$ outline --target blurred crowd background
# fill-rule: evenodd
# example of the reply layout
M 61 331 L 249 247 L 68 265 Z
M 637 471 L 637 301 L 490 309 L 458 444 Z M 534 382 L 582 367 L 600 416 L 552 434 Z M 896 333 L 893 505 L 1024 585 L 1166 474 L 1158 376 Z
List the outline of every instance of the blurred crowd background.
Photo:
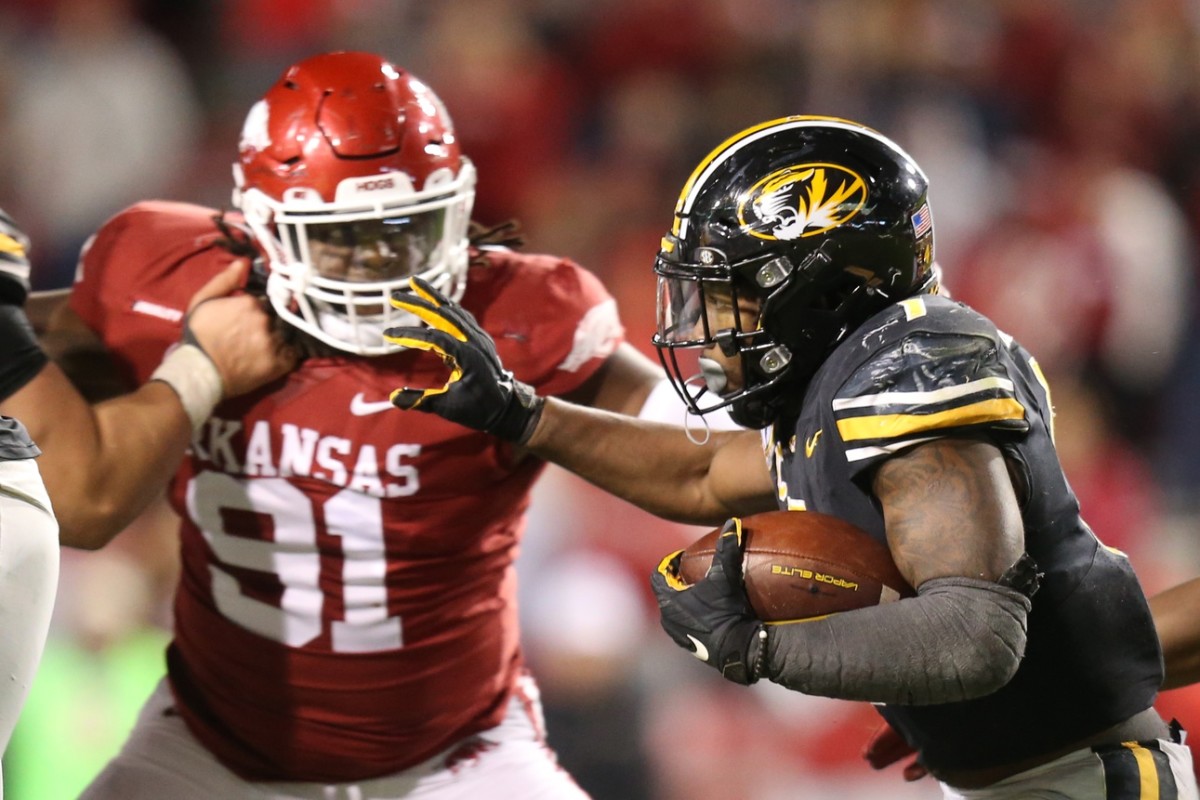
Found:
M 0 0 L 0 201 L 35 237 L 35 284 L 42 290 L 70 285 L 79 246 L 104 219 L 132 201 L 156 196 L 228 207 L 231 165 L 243 114 L 289 63 L 322 50 L 359 49 L 382 53 L 430 83 L 446 103 L 480 175 L 475 218 L 486 223 L 520 219 L 529 249 L 569 255 L 598 273 L 618 298 L 631 342 L 651 354 L 654 290 L 651 262 L 680 188 L 696 162 L 725 137 L 755 122 L 795 113 L 841 115 L 875 126 L 907 148 L 931 176 L 938 258 L 952 294 L 977 306 L 1036 353 L 1054 391 L 1061 458 L 1089 522 L 1103 541 L 1128 552 L 1150 592 L 1200 573 L 1200 360 L 1195 283 L 1200 212 L 1200 4 L 1191 0 L 459 0 Z M 932 798 L 940 795 L 932 781 L 904 785 L 897 769 L 873 774 L 858 755 L 878 719 L 870 706 L 804 697 L 767 684 L 748 690 L 728 684 L 674 648 L 659 629 L 646 577 L 659 558 L 702 532 L 654 520 L 553 468 L 539 488 L 520 564 L 526 652 L 543 688 L 552 746 L 596 800 L 705 800 L 709 798 Z M 43 667 L 3 769 L 9 800 L 70 798 L 118 746 L 144 696 L 161 673 L 175 563 L 170 511 L 159 506 L 104 552 L 67 553 L 55 626 Z M 1189 688 L 1162 695 L 1161 708 L 1200 733 L 1200 694 Z

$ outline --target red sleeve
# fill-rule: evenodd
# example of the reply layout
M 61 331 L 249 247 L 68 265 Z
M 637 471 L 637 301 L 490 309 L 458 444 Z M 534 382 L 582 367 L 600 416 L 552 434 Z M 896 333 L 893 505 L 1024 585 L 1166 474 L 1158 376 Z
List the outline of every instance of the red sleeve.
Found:
M 625 338 L 615 301 L 595 275 L 570 260 L 538 255 L 501 253 L 489 255 L 489 266 L 473 268 L 463 303 L 495 339 L 500 358 L 517 378 L 534 386 L 543 395 L 564 395 L 579 387 L 599 368 Z
M 69 305 L 100 338 L 121 367 L 127 380 L 142 384 L 160 362 L 167 347 L 179 339 L 184 313 L 193 294 L 234 257 L 214 244 L 220 235 L 212 221 L 216 211 L 188 204 L 146 201 L 124 210 L 104 224 L 84 248 Z

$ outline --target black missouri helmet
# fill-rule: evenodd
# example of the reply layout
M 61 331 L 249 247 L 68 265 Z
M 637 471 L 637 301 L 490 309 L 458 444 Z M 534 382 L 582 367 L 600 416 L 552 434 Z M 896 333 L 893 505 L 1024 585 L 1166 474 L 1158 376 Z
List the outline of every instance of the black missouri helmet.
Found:
M 681 191 L 670 232 L 664 237 L 654 266 L 658 279 L 658 326 L 653 341 L 672 382 L 692 411 L 701 414 L 727 405 L 734 420 L 749 427 L 764 427 L 800 402 L 805 387 L 832 349 L 863 321 L 890 303 L 935 288 L 932 217 L 927 200 L 928 179 L 913 159 L 887 137 L 858 123 L 828 117 L 794 116 L 759 124 L 726 140 L 699 164 Z M 700 352 L 716 344 L 728 358 L 741 357 L 744 385 L 726 392 L 724 373 L 711 359 L 699 358 L 698 370 L 682 351 Z M 751 327 L 731 319 L 732 328 L 716 329 L 707 307 L 714 296 L 732 300 L 733 308 L 757 308 L 757 322 Z

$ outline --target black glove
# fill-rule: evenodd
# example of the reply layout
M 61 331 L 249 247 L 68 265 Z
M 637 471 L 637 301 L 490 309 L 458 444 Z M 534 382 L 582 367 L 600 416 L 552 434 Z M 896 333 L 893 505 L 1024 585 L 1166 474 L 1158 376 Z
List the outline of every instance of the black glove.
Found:
M 651 577 L 651 584 L 660 607 L 662 627 L 676 643 L 719 671 L 725 678 L 745 686 L 759 680 L 766 643 L 766 628 L 751 608 L 744 589 L 742 568 L 743 544 L 741 519 L 734 518 L 725 523 L 718 538 L 712 564 L 704 579 L 690 586 L 679 578 L 677 568 L 681 550 L 665 557 Z
M 26 299 L 30 286 L 30 264 L 28 257 L 30 243 L 28 238 L 7 213 L 0 209 L 0 303 L 22 306 Z
M 517 380 L 501 363 L 493 340 L 467 311 L 420 278 L 414 277 L 410 281 L 413 292 L 394 291 L 391 300 L 392 306 L 416 315 L 430 327 L 408 326 L 389 328 L 383 334 L 387 341 L 405 347 L 430 351 L 439 355 L 452 372 L 443 387 L 426 389 L 400 388 L 392 392 L 390 400 L 399 408 L 427 411 L 469 428 L 485 432 L 521 445 L 532 435 L 545 402 L 531 387 Z

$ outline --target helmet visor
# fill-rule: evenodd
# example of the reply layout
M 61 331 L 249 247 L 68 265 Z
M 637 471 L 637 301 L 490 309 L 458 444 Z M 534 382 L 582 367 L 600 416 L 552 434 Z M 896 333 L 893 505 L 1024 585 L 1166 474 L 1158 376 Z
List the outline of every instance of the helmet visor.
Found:
M 308 250 L 308 260 L 319 277 L 343 281 L 370 283 L 399 280 L 422 273 L 441 262 L 447 211 L 444 207 L 413 213 L 337 222 L 309 223 L 303 226 L 304 240 L 300 245 Z
M 657 280 L 657 340 L 663 343 L 681 345 L 691 344 L 700 345 L 708 341 L 704 298 L 700 280 L 660 275 Z
M 737 303 L 729 281 L 726 277 L 714 278 L 684 277 L 659 273 L 657 295 L 657 322 L 656 343 L 675 346 L 708 346 L 714 342 L 714 331 L 730 330 L 740 334 L 743 330 L 743 322 L 735 310 Z

